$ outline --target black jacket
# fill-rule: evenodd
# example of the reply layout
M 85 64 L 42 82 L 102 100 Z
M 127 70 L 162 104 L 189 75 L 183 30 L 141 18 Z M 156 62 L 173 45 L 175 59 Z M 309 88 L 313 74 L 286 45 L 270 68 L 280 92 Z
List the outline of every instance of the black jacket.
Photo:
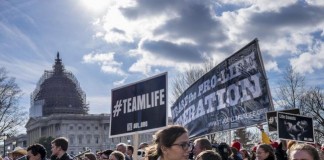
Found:
M 60 158 L 56 158 L 56 160 L 73 160 L 73 158 L 68 154 L 67 153 L 63 154 Z

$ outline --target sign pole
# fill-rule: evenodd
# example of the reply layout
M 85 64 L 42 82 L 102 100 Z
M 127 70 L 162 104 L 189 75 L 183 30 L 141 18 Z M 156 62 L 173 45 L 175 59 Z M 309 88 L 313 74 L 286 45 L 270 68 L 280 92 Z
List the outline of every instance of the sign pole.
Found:
M 137 133 L 133 134 L 133 141 L 134 153 L 133 154 L 134 158 L 133 159 L 137 160 L 138 158 L 138 154 L 137 154 L 139 143 L 139 134 L 136 132 Z

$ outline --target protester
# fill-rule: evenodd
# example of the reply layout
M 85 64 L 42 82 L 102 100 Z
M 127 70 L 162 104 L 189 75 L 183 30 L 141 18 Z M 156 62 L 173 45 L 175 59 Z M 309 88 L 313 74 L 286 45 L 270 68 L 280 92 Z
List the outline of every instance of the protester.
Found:
M 55 139 L 51 142 L 51 148 L 53 159 L 60 160 L 72 160 L 71 156 L 67 153 L 66 152 L 68 148 L 68 140 L 64 137 L 60 137 Z
M 96 155 L 94 153 L 90 152 L 86 153 L 84 155 L 84 160 L 97 160 Z
M 205 138 L 199 138 L 195 140 L 194 141 L 194 145 L 193 152 L 195 158 L 199 153 L 201 153 L 203 151 L 208 150 L 212 150 L 212 146 L 209 140 Z
M 33 144 L 29 146 L 28 145 L 27 152 L 27 159 L 30 160 L 46 160 L 46 152 L 47 154 L 45 147 L 43 145 L 36 143 L 37 144 Z
M 217 148 L 217 150 L 220 155 L 222 159 L 223 160 L 232 160 L 232 158 L 230 156 L 232 153 L 229 145 L 225 143 L 224 144 L 223 142 L 219 144 Z
M 232 152 L 231 157 L 235 160 L 243 160 L 242 156 L 239 151 L 240 151 L 241 147 L 241 143 L 237 140 L 234 140 L 231 145 L 231 148 Z
M 253 146 L 251 149 L 251 160 L 255 160 L 256 158 L 256 152 L 257 146 Z
M 251 158 L 247 150 L 245 149 L 241 149 L 240 152 L 242 156 L 243 160 L 251 160 Z
M 233 153 L 229 156 L 234 160 L 244 160 L 241 158 L 242 156 L 238 150 L 236 150 L 238 149 L 234 147 L 230 147 L 230 148 L 232 152 Z
M 288 158 L 289 156 L 289 152 L 290 148 L 296 144 L 297 144 L 297 142 L 292 140 L 290 140 L 289 142 L 288 140 L 287 147 L 287 151 L 286 151 Z
M 133 160 L 133 157 L 134 147 L 130 145 L 127 145 L 127 149 L 126 153 L 130 159 L 131 160 Z
M 212 150 L 206 150 L 201 152 L 196 156 L 195 160 L 222 160 L 221 156 L 216 152 Z
M 155 133 L 155 138 L 153 143 L 148 150 L 146 159 L 151 160 L 155 160 L 159 159 L 164 160 L 188 160 L 189 156 L 189 153 L 191 149 L 191 146 L 189 142 L 189 136 L 187 131 L 184 127 L 176 125 L 171 125 Z
M 296 144 L 290 148 L 289 153 L 289 159 L 292 160 L 320 160 L 319 154 L 317 150 L 312 146 L 307 144 Z
M 11 152 L 7 153 L 9 154 L 9 158 L 12 160 L 17 160 L 27 155 L 27 151 L 21 147 L 17 146 L 19 147 L 15 147 L 15 149 Z
M 126 160 L 125 155 L 125 154 L 119 151 L 114 151 L 110 154 L 109 159 L 110 160 Z
M 144 142 L 140 143 L 138 150 L 139 149 L 144 149 L 149 146 L 148 143 Z
M 130 158 L 126 153 L 127 149 L 127 145 L 124 143 L 120 143 L 116 145 L 116 150 L 122 152 L 124 155 L 126 160 L 130 160 Z
M 288 157 L 286 151 L 284 149 L 284 144 L 282 140 L 277 147 L 275 149 L 275 155 L 277 160 L 288 160 Z
M 99 155 L 99 160 L 104 160 L 109 159 L 110 154 L 114 151 L 113 150 L 107 149 L 107 150 L 100 152 L 99 153 L 100 157 Z
M 275 160 L 274 150 L 273 149 L 271 145 L 265 144 L 260 144 L 257 148 L 256 152 L 256 156 L 258 160 Z

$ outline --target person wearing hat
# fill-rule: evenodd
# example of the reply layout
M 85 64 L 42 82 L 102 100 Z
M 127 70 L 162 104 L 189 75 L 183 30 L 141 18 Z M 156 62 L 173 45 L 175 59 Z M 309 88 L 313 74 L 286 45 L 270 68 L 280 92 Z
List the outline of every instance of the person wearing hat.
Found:
M 21 147 L 17 146 L 13 151 L 9 153 L 9 157 L 13 160 L 16 160 L 21 158 L 27 155 L 27 151 Z

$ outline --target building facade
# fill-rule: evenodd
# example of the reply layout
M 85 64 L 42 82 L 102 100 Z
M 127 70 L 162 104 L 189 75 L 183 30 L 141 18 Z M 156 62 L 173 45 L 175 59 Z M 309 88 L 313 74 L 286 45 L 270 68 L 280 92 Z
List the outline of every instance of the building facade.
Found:
M 46 71 L 40 79 L 34 91 L 31 95 L 30 117 L 26 125 L 27 133 L 27 146 L 37 142 L 41 137 L 51 137 L 55 138 L 60 137 L 66 137 L 69 141 L 68 153 L 75 155 L 89 149 L 94 152 L 96 151 L 108 149 L 114 149 L 116 145 L 121 142 L 136 146 L 139 144 L 133 144 L 133 136 L 128 136 L 113 138 L 109 138 L 110 114 L 88 114 L 89 105 L 85 103 L 86 101 L 86 96 L 77 80 L 71 72 L 65 71 L 64 67 L 58 53 L 52 71 Z M 139 142 L 150 142 L 152 139 L 152 133 L 148 133 L 139 135 Z

